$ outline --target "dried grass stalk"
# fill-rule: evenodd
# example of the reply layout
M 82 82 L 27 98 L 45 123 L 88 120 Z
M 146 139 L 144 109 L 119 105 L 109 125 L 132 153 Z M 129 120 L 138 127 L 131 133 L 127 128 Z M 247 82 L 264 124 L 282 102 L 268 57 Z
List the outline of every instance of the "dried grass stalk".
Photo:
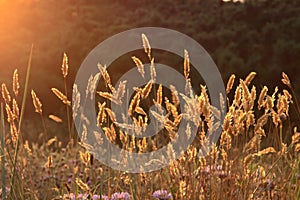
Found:
M 223 125 L 223 129 L 224 131 L 228 131 L 230 126 L 231 126 L 232 120 L 232 115 L 229 113 L 228 112 L 225 116 Z
M 79 151 L 80 160 L 87 166 L 88 165 L 89 165 L 91 157 L 91 155 L 89 151 L 86 151 L 85 153 L 81 151 Z
M 135 108 L 135 112 L 139 114 L 147 116 L 145 115 L 147 115 L 145 111 L 144 111 L 142 107 L 138 106 Z
M 108 67 L 104 66 L 102 66 L 99 62 L 98 65 L 97 65 L 100 72 L 103 77 L 105 82 L 107 86 L 111 85 L 111 80 L 108 72 L 106 68 Z
M 64 53 L 63 58 L 62 64 L 61 68 L 63 77 L 66 78 L 68 74 L 68 67 L 69 69 L 68 62 L 68 58 L 66 53 Z
M 113 92 L 111 99 L 113 102 L 119 105 L 123 104 L 122 103 L 122 99 L 124 96 L 126 89 L 126 85 L 127 81 L 125 80 L 126 81 L 121 81 L 119 84 L 118 89 Z
M 172 143 L 168 143 L 167 147 L 167 151 L 168 159 L 171 160 L 175 160 L 176 156 L 175 151 L 174 151 Z
M 219 96 L 220 96 L 219 100 L 220 98 L 220 106 L 222 115 L 225 115 L 225 110 L 226 106 L 225 105 L 225 101 L 224 97 L 222 93 L 221 92 Z
M 77 177 L 75 181 L 76 183 L 82 190 L 87 192 L 88 191 L 90 190 L 89 186 L 80 179 L 78 178 Z
M 145 34 L 142 34 L 142 40 L 145 53 L 148 55 L 149 59 L 151 58 L 151 47 L 148 39 Z
M 191 83 L 191 79 L 189 77 L 187 80 L 186 78 L 185 91 L 186 95 L 189 95 L 187 96 L 193 97 L 193 91 Z
M 9 103 L 11 101 L 11 97 L 9 92 L 5 83 L 2 83 L 2 88 L 1 86 L 2 91 L 1 89 L 2 93 L 2 96 L 6 103 Z
M 232 74 L 229 79 L 227 83 L 226 91 L 226 95 L 227 93 L 228 95 L 231 90 L 233 86 L 235 78 L 235 76 L 236 75 Z
M 52 138 L 47 141 L 46 146 L 48 147 L 54 143 L 58 141 L 56 136 Z
M 288 76 L 287 77 L 287 73 L 286 75 L 283 71 L 282 74 L 282 79 L 281 79 L 283 83 L 289 87 L 291 89 L 292 88 L 290 80 Z
M 243 93 L 243 100 L 244 102 L 249 100 L 250 98 L 250 94 L 248 86 L 247 86 L 243 80 L 240 80 L 240 84 L 243 92 L 242 95 Z
M 65 104 L 69 106 L 71 105 L 71 103 L 67 98 L 62 92 L 55 88 L 51 88 L 52 92 Z
M 48 159 L 46 164 L 45 165 L 47 168 L 51 168 L 53 163 L 53 161 L 52 156 L 48 156 Z
M 222 148 L 226 147 L 227 150 L 231 149 L 232 141 L 231 135 L 226 131 L 223 131 L 221 135 L 220 142 L 221 147 L 224 147 Z
M 20 86 L 19 84 L 18 71 L 16 68 L 13 74 L 13 91 L 16 97 L 18 96 Z
M 271 153 L 276 153 L 275 149 L 273 147 L 269 147 L 260 151 L 255 154 L 256 156 L 260 156 Z
M 104 127 L 103 129 L 106 136 L 106 138 L 107 138 L 112 142 L 114 142 L 116 139 L 116 132 L 114 127 L 112 123 L 109 129 L 109 127 Z
M 91 100 L 93 100 L 93 96 L 95 92 L 97 85 L 98 82 L 100 77 L 100 73 L 97 73 L 94 77 L 90 85 L 89 92 L 91 96 L 90 97 Z
M 29 155 L 32 155 L 32 151 L 29 146 L 28 140 L 26 140 L 24 146 L 24 148 Z
M 116 122 L 116 117 L 114 112 L 109 108 L 105 108 L 105 110 L 111 121 L 114 123 Z
M 241 90 L 242 92 L 241 86 L 238 86 L 236 89 L 234 99 L 233 104 L 238 107 L 240 103 L 241 99 L 241 93 L 242 95 Z
M 84 145 L 86 144 L 88 131 L 87 132 L 87 127 L 84 123 L 82 126 L 81 141 Z
M 178 112 L 176 106 L 171 103 L 170 102 L 168 98 L 166 97 L 165 96 L 165 101 L 166 107 L 168 111 L 168 112 L 172 113 L 173 117 L 176 118 L 178 117 Z
M 162 105 L 162 93 L 163 95 L 162 85 L 160 84 L 157 90 L 156 99 L 155 104 Z
M 10 124 L 10 128 L 11 138 L 14 145 L 16 145 L 17 140 L 18 136 L 18 131 L 16 126 L 13 122 L 11 123 Z
M 255 77 L 256 76 L 256 72 L 252 72 L 246 77 L 245 81 L 244 81 L 247 86 L 249 86 L 252 81 Z
M 142 99 L 144 99 L 148 97 L 150 92 L 151 92 L 152 87 L 153 83 L 152 80 L 150 80 L 141 91 L 141 95 Z
M 131 101 L 129 107 L 128 111 L 128 115 L 131 116 L 133 115 L 133 111 L 134 112 L 136 107 L 139 106 L 140 98 L 140 93 L 137 92 Z
M 9 105 L 10 104 L 6 104 L 6 108 L 7 118 L 8 123 L 12 124 L 15 118 L 15 116 L 12 111 Z
M 256 130 L 257 132 L 258 128 L 262 128 L 267 122 L 269 115 L 267 114 L 262 115 L 260 118 L 258 118 L 255 128 L 255 132 Z
M 34 91 L 35 90 L 31 90 L 31 94 L 33 102 L 33 104 L 35 108 L 35 112 L 40 113 L 38 114 L 42 114 L 42 104 L 41 102 Z
M 138 72 L 142 75 L 143 79 L 145 75 L 144 66 L 144 65 L 140 59 L 134 56 L 133 55 L 132 59 L 136 65 L 138 69 Z
M 246 174 L 248 174 L 248 165 L 251 164 L 254 159 L 254 155 L 252 154 L 250 154 L 248 155 L 244 158 L 243 164 L 244 172 Z
M 20 114 L 18 105 L 16 99 L 13 99 L 13 113 L 18 120 Z
M 73 109 L 72 115 L 73 113 L 73 119 L 75 119 L 76 115 L 77 117 L 79 106 L 80 108 L 80 101 L 81 99 L 80 94 L 78 90 L 78 88 L 76 84 L 74 84 L 73 87 L 73 102 L 74 102 L 72 106 L 72 111 Z
M 187 199 L 185 197 L 187 194 L 187 185 L 186 181 L 182 180 L 179 182 L 179 191 L 181 199 Z
M 268 91 L 268 88 L 265 86 L 264 86 L 259 96 L 258 101 L 258 109 L 260 110 L 264 105 L 264 101 Z
M 105 119 L 106 115 L 104 111 L 105 111 L 105 108 L 106 102 L 102 103 L 102 104 L 98 102 L 98 106 L 99 110 L 97 117 L 97 125 L 100 126 L 101 126 Z
M 290 103 L 293 103 L 292 96 L 288 91 L 284 89 L 283 91 L 284 95 L 285 97 L 286 95 L 286 97 Z
M 180 102 L 179 99 L 178 92 L 175 86 L 171 85 L 170 84 L 170 88 L 172 96 L 172 101 L 175 106 L 178 106 Z
M 112 94 L 108 92 L 103 92 L 99 91 L 101 92 L 97 92 L 100 96 L 109 100 L 112 101 L 113 97 L 113 94 Z
M 292 137 L 292 144 L 296 144 L 296 143 L 300 142 L 300 133 L 299 132 L 295 132 L 293 136 Z
M 61 123 L 62 121 L 62 119 L 57 116 L 53 115 L 49 115 L 48 117 L 50 117 L 48 118 L 58 123 Z
M 187 50 L 184 50 L 184 75 L 186 79 L 188 79 L 190 71 L 190 62 L 189 55 Z
M 100 77 L 100 74 L 102 73 L 98 73 L 94 76 L 92 75 L 91 74 L 89 78 L 88 83 L 86 90 L 86 99 L 90 94 L 90 99 L 93 100 L 93 96 L 96 88 L 97 87 L 97 83 Z
M 152 79 L 154 83 L 156 80 L 156 74 L 157 76 L 155 67 L 154 62 L 154 58 L 152 58 L 151 61 L 150 67 L 150 71 L 151 81 Z

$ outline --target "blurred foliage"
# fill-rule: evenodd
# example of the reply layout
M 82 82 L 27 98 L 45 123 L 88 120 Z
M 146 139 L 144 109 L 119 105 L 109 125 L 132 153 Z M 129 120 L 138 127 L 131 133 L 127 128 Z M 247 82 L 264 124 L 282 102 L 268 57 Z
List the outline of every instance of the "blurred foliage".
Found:
M 247 0 L 243 3 L 230 1 L 225 3 L 221 0 L 167 0 L 163 1 L 155 0 L 121 0 L 117 1 L 101 0 L 63 0 L 59 1 L 53 0 L 1 0 L 0 5 L 0 42 L 1 46 L 0 57 L 0 81 L 3 82 L 11 76 L 14 68 L 19 68 L 20 77 L 24 77 L 24 70 L 26 65 L 31 44 L 34 43 L 33 70 L 31 77 L 30 87 L 36 90 L 45 106 L 46 113 L 57 111 L 58 102 L 50 91 L 51 86 L 62 89 L 63 81 L 60 74 L 60 69 L 63 52 L 67 53 L 69 58 L 71 74 L 68 78 L 70 90 L 77 70 L 84 59 L 94 47 L 107 38 L 122 31 L 137 27 L 154 26 L 174 29 L 184 33 L 197 40 L 210 53 L 221 72 L 225 82 L 230 74 L 234 73 L 243 77 L 251 71 L 258 72 L 257 84 L 263 82 L 273 88 L 280 80 L 281 72 L 285 71 L 290 77 L 299 94 L 300 75 L 298 54 L 300 56 L 300 0 Z M 111 74 L 118 76 L 119 72 L 116 68 Z M 117 63 L 124 65 L 122 56 Z M 178 58 L 176 61 L 175 65 L 178 65 Z

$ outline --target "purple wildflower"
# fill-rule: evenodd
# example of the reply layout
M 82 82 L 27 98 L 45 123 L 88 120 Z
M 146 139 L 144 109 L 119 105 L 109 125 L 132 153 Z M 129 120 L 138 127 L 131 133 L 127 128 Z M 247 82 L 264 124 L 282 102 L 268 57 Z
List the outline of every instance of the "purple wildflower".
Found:
M 100 195 L 93 195 L 92 198 L 92 200 L 100 200 Z M 109 200 L 108 196 L 104 195 L 101 195 L 102 199 L 103 200 Z
M 127 192 L 123 192 L 119 193 L 116 193 L 112 194 L 111 199 L 112 200 L 130 200 L 130 194 Z
M 153 193 L 153 197 L 158 199 L 161 200 L 167 200 L 172 198 L 172 194 L 170 193 L 166 190 L 158 190 Z
M 89 195 L 87 194 L 78 194 L 77 199 L 80 200 L 87 200 L 89 197 Z
M 215 175 L 219 177 L 220 178 L 224 178 L 228 176 L 228 173 L 225 171 L 224 171 L 222 166 L 220 165 L 215 166 L 213 165 L 208 165 L 210 166 L 205 166 L 201 171 L 200 169 L 200 173 L 207 175 Z
M 100 199 L 100 195 L 93 195 L 92 198 L 92 200 L 99 200 Z
M 68 184 L 71 184 L 72 180 L 71 178 L 68 178 L 67 181 Z
M 90 187 L 92 183 L 89 179 L 87 182 L 88 187 L 89 185 Z
M 69 196 L 70 200 L 76 200 L 76 197 L 74 193 L 70 193 Z
M 109 200 L 108 196 L 105 195 L 101 195 L 102 199 L 103 200 Z

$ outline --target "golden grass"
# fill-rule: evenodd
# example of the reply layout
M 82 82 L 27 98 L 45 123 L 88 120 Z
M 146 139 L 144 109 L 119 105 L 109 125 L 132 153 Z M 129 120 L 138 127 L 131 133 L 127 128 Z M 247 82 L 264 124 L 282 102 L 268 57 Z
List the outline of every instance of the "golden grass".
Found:
M 286 74 L 282 73 L 282 83 L 288 87 L 282 91 L 277 88 L 272 89 L 265 86 L 260 90 L 251 83 L 257 74 L 253 71 L 244 79 L 240 79 L 234 89 L 234 83 L 237 76 L 231 75 L 227 83 L 226 94 L 234 93 L 233 99 L 220 96 L 221 110 L 211 106 L 210 101 L 206 87 L 201 85 L 199 94 L 191 93 L 190 64 L 188 52 L 184 51 L 183 67 L 187 90 L 185 94 L 179 93 L 174 86 L 170 86 L 170 94 L 162 86 L 154 84 L 156 73 L 150 44 L 146 36 L 142 35 L 143 48 L 151 63 L 150 68 L 151 78 L 144 86 L 135 88 L 135 93 L 131 99 L 124 100 L 126 91 L 126 81 L 120 82 L 117 88 L 113 87 L 108 70 L 98 63 L 99 73 L 90 77 L 85 94 L 80 94 L 76 85 L 73 86 L 73 117 L 80 117 L 82 136 L 76 146 L 71 139 L 69 144 L 65 146 L 55 137 L 47 137 L 47 129 L 42 108 L 42 104 L 36 93 L 32 89 L 31 94 L 35 111 L 40 115 L 44 130 L 45 139 L 43 145 L 32 144 L 27 141 L 21 141 L 18 153 L 20 159 L 13 160 L 10 152 L 15 152 L 20 134 L 26 134 L 22 130 L 18 132 L 19 127 L 20 113 L 17 98 L 19 91 L 18 72 L 14 71 L 13 78 L 12 97 L 6 84 L 2 82 L 1 89 L 2 97 L 6 112 L 6 119 L 9 129 L 6 130 L 6 136 L 2 135 L 5 145 L 1 160 L 5 159 L 5 179 L 1 182 L 11 189 L 6 196 L 11 199 L 50 199 L 70 199 L 70 194 L 86 193 L 91 196 L 95 194 L 105 194 L 111 197 L 114 192 L 126 191 L 131 193 L 132 199 L 153 199 L 152 194 L 155 190 L 164 189 L 172 193 L 174 199 L 296 199 L 300 197 L 299 168 L 300 134 L 296 126 L 291 124 L 291 105 L 296 102 L 291 82 Z M 154 151 L 167 145 L 167 155 L 162 155 L 161 160 L 153 159 L 148 164 L 159 165 L 167 160 L 176 156 L 171 141 L 190 138 L 192 134 L 191 123 L 199 127 L 194 140 L 187 150 L 183 150 L 179 158 L 171 162 L 169 166 L 157 171 L 148 173 L 132 174 L 112 169 L 99 163 L 93 156 L 93 152 L 98 151 L 85 142 L 91 133 L 94 137 L 97 144 L 102 144 L 103 139 L 98 132 L 89 132 L 88 128 L 90 123 L 86 116 L 80 114 L 80 102 L 87 98 L 91 98 L 101 74 L 104 78 L 107 91 L 96 91 L 105 100 L 98 102 L 97 115 L 97 125 L 103 129 L 106 138 L 112 143 L 127 151 L 142 153 Z M 218 128 L 222 126 L 222 133 L 218 144 L 213 144 L 211 149 L 205 157 L 199 157 L 200 150 L 203 145 L 208 143 L 206 136 Z M 149 123 L 151 113 L 158 121 L 157 128 L 163 129 L 151 138 L 138 138 L 129 133 L 139 134 Z M 119 105 L 128 102 L 128 114 L 134 122 L 130 125 L 123 115 L 123 122 L 118 122 L 115 114 L 110 106 L 112 102 Z M 55 88 L 50 89 L 67 108 L 71 107 L 71 103 L 68 99 L 68 95 Z M 68 57 L 64 54 L 61 70 L 64 81 L 68 74 Z M 142 77 L 145 78 L 144 64 L 138 57 L 132 57 Z M 177 132 L 182 119 L 189 120 L 183 133 Z M 183 98 L 186 104 L 183 111 L 179 109 L 179 95 Z M 49 114 L 49 118 L 59 123 L 64 121 L 59 117 Z M 153 103 L 158 110 L 149 112 L 149 108 Z M 221 125 L 215 120 L 224 116 L 224 121 Z M 74 129 L 69 129 L 69 135 L 73 134 Z M 224 114 L 226 104 L 228 108 Z M 5 121 L 3 116 L 0 121 Z M 167 111 L 163 112 L 162 107 Z

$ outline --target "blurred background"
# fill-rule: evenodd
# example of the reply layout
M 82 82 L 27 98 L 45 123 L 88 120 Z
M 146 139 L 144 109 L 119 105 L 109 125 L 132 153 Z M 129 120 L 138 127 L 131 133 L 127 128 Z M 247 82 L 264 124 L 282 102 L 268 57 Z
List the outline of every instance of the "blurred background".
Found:
M 69 92 L 69 98 L 76 73 L 82 62 L 91 50 L 106 38 L 123 31 L 133 28 L 151 26 L 170 28 L 184 33 L 198 41 L 210 54 L 217 65 L 225 83 L 233 72 L 239 78 L 243 78 L 251 71 L 257 72 L 255 83 L 259 92 L 266 84 L 273 92 L 276 85 L 281 85 L 281 72 L 286 72 L 289 76 L 299 97 L 300 85 L 300 0 L 246 0 L 242 1 L 216 0 L 121 0 L 114 1 L 105 0 L 0 0 L 0 82 L 10 83 L 14 68 L 18 68 L 21 85 L 24 83 L 25 73 L 31 45 L 34 45 L 33 53 L 32 72 L 30 76 L 30 88 L 35 90 L 43 104 L 44 115 L 55 114 L 65 119 L 65 108 L 50 90 L 53 86 L 63 91 L 64 87 L 60 69 L 64 52 L 68 54 L 70 70 L 68 78 Z M 165 62 L 174 67 L 182 67 L 183 59 L 175 58 L 170 60 L 166 52 L 157 52 L 156 62 Z M 122 56 L 113 65 L 117 66 L 134 65 L 128 56 Z M 115 82 L 118 78 L 121 72 L 110 68 L 110 74 Z M 32 104 L 28 101 L 26 115 L 33 115 L 34 110 Z M 141 52 L 134 52 L 129 55 L 137 54 Z

